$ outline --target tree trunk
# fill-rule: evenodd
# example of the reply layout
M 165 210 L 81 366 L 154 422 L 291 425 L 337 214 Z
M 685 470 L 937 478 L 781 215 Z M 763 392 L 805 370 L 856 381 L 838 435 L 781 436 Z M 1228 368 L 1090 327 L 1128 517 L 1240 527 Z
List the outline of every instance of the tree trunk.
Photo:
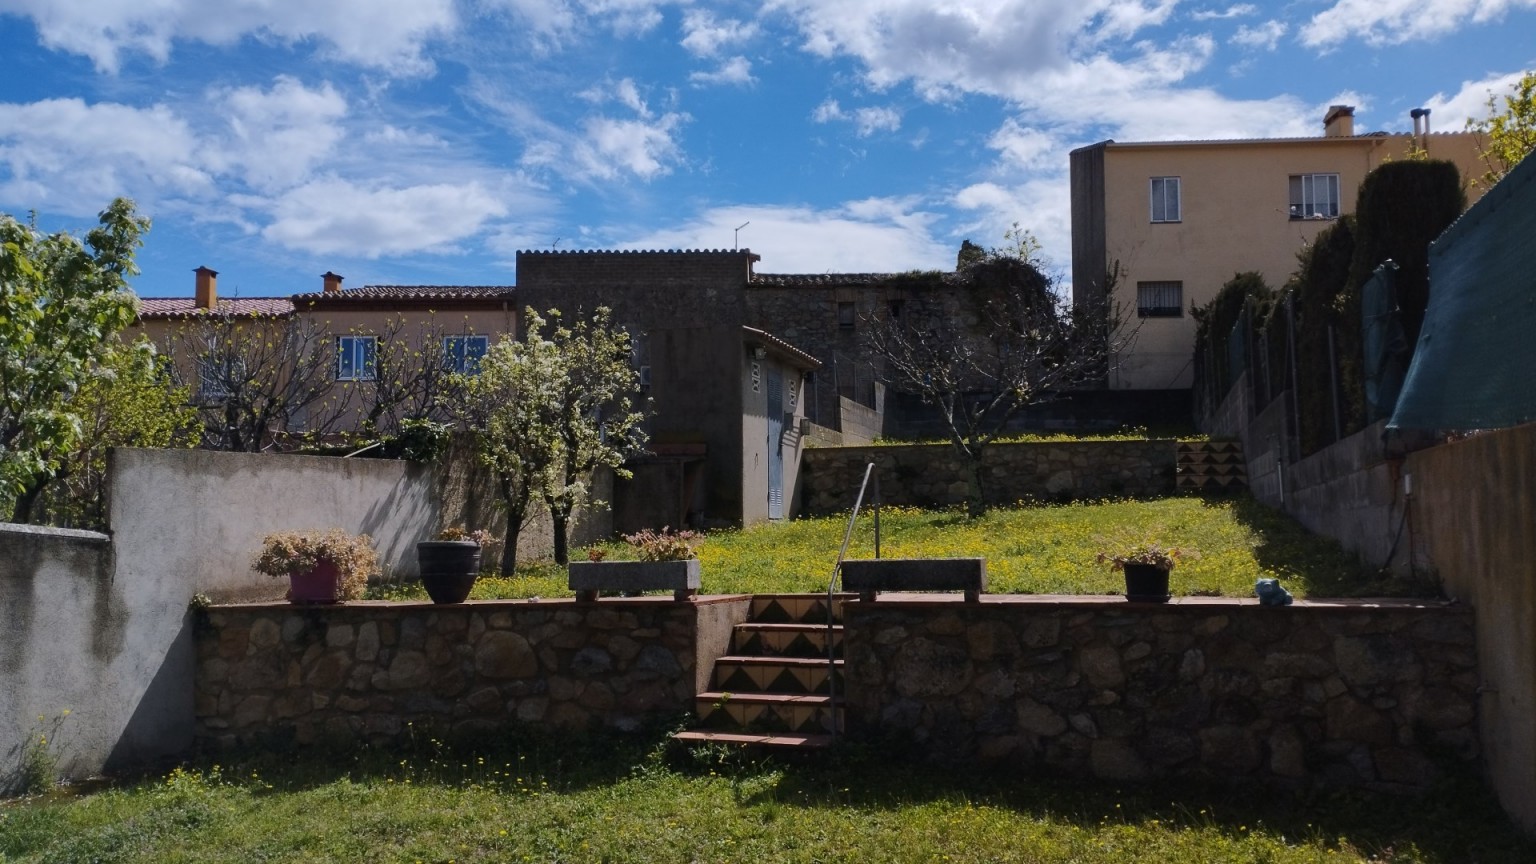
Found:
M 503 479 L 501 483 L 502 502 L 507 514 L 507 528 L 502 552 L 500 569 L 501 575 L 509 577 L 515 575 L 517 556 L 517 549 L 520 532 L 526 517 L 529 500 L 527 495 L 515 493 L 510 483 Z
M 551 508 L 551 513 L 553 540 L 553 551 L 555 562 L 562 566 L 569 564 L 568 537 L 569 511 L 562 512 L 556 508 Z
M 52 478 L 44 477 L 40 479 L 34 478 L 16 498 L 11 521 L 20 524 L 26 524 L 31 521 L 33 508 Z
M 976 518 L 983 516 L 987 509 L 983 481 L 983 472 L 982 453 L 979 449 L 967 454 L 966 468 L 967 478 L 967 517 Z

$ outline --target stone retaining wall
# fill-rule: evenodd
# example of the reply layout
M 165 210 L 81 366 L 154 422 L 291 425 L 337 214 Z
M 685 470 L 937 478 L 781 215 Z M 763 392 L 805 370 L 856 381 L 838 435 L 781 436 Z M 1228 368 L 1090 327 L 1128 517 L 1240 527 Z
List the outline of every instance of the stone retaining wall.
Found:
M 1168 495 L 1174 492 L 1177 442 L 1170 439 L 1146 441 L 1102 441 L 995 444 L 986 450 L 983 482 L 988 503 L 1007 506 L 1023 499 L 1054 499 Z M 966 494 L 966 467 L 951 445 L 944 444 L 859 447 L 820 447 L 806 450 L 802 456 L 803 511 L 811 515 L 846 511 L 862 480 L 866 464 L 872 461 L 877 465 L 882 503 L 927 507 L 963 505 Z
M 305 743 L 327 738 L 384 742 L 401 735 L 409 724 L 447 732 L 478 732 L 521 722 L 571 729 L 606 726 L 624 729 L 687 712 L 706 683 L 716 657 L 724 653 L 733 624 L 745 620 L 749 601 L 740 596 L 681 603 L 649 596 L 577 604 L 571 600 L 479 602 L 451 606 L 368 602 L 323 607 L 259 604 L 214 607 L 197 628 L 196 735 L 201 744 L 229 746 L 281 739 Z
M 1466 761 L 1477 758 L 1478 677 L 1471 612 L 1464 607 L 1405 602 L 1304 602 L 1278 609 L 1222 598 L 1186 598 L 1165 606 L 1138 606 L 1103 598 L 986 598 L 981 605 L 888 599 L 844 605 L 848 727 L 851 737 L 885 734 L 911 740 L 934 761 L 999 763 L 1108 780 L 1190 777 L 1219 781 L 1370 786 L 1387 789 L 1420 788 L 1434 776 L 1433 754 L 1448 753 Z

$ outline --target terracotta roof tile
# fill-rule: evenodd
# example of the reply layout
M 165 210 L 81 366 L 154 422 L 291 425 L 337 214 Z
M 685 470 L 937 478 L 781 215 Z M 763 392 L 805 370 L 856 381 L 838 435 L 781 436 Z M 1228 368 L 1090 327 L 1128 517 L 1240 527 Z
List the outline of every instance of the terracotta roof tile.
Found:
M 516 293 L 516 286 L 445 286 L 423 285 L 412 286 L 390 285 L 371 285 L 334 292 L 313 292 L 294 295 L 293 300 L 298 302 L 332 304 L 339 303 L 379 301 L 446 301 L 470 299 L 513 299 Z
M 274 315 L 287 315 L 293 312 L 294 306 L 291 300 L 285 297 L 238 297 L 217 300 L 217 313 L 241 316 Z M 171 298 L 139 298 L 139 318 L 175 318 L 209 314 L 209 310 L 197 308 L 193 297 Z

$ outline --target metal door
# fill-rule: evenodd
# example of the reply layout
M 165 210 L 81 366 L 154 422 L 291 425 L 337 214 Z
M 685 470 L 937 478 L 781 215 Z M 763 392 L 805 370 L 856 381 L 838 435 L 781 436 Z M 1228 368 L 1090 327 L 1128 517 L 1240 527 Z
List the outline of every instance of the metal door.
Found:
M 770 519 L 783 519 L 784 456 L 782 446 L 784 414 L 783 405 L 783 382 L 781 368 L 770 364 L 767 379 L 767 433 L 768 479 L 768 514 Z

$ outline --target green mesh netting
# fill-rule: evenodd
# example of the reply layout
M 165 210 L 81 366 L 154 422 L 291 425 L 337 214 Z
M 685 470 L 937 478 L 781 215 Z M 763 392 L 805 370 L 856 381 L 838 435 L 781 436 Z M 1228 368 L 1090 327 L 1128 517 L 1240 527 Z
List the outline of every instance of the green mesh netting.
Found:
M 1421 334 L 1389 428 L 1455 430 L 1501 428 L 1536 421 L 1536 158 L 1526 158 L 1434 242 L 1430 250 L 1430 297 Z

